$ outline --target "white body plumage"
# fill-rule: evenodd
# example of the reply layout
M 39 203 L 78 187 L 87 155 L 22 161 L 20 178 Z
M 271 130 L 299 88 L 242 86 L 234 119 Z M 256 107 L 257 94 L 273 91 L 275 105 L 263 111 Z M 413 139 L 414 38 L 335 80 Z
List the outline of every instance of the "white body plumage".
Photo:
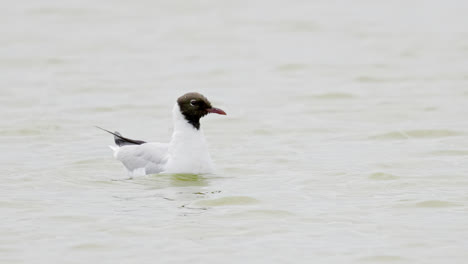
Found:
M 130 176 L 135 176 L 160 173 L 183 173 L 200 174 L 213 173 L 214 166 L 210 156 L 205 138 L 201 128 L 197 129 L 185 119 L 178 104 L 175 104 L 173 111 L 173 119 L 174 129 L 170 143 L 146 143 L 139 145 L 109 146 L 114 150 L 114 156 L 117 160 L 121 161 L 128 171 Z

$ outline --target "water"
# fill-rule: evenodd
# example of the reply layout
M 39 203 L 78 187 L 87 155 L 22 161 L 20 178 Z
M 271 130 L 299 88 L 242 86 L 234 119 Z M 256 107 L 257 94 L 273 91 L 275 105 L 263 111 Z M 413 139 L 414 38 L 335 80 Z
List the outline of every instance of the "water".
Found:
M 468 262 L 468 166 L 468 32 L 467 1 L 310 1 L 90 1 L 68 2 L 48 0 L 5 3 L 0 11 L 0 113 L 1 174 L 0 211 L 0 262 L 5 263 L 160 263 L 462 263 Z M 122 166 L 110 156 L 111 137 L 92 126 L 98 125 L 141 140 L 168 141 L 171 133 L 171 109 L 176 98 L 187 91 L 200 91 L 228 113 L 228 117 L 210 116 L 201 122 L 219 171 L 214 175 L 155 175 L 128 180 Z

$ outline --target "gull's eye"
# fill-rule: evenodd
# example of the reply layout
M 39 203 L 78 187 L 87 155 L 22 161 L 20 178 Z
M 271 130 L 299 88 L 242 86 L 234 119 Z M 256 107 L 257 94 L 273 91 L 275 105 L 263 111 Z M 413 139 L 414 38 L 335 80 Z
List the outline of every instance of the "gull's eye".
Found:
M 191 107 L 192 106 L 195 106 L 197 102 L 195 99 L 192 99 L 190 102 Z

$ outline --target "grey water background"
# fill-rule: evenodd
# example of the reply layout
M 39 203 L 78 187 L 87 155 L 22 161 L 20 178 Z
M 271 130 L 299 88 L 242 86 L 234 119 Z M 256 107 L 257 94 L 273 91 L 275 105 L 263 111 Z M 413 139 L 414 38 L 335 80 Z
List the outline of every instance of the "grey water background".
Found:
M 90 1 L 4 1 L 0 10 L 0 216 L 0 263 L 196 263 L 467 263 L 468 255 L 468 1 L 297 1 Z M 155 175 L 127 179 L 125 170 L 111 155 L 112 137 L 92 127 L 96 125 L 119 131 L 128 137 L 152 141 L 168 141 L 171 134 L 171 109 L 177 97 L 188 91 L 200 91 L 229 114 L 225 117 L 210 115 L 201 122 L 219 171 L 214 175 Z

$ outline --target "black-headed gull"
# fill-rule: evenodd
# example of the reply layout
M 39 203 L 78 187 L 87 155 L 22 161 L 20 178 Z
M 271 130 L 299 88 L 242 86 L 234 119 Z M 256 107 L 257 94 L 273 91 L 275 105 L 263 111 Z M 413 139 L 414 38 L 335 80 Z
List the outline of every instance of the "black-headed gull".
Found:
M 200 127 L 200 118 L 210 113 L 214 113 L 222 115 L 226 115 L 225 111 L 213 107 L 206 97 L 198 93 L 188 93 L 178 98 L 173 110 L 173 117 L 174 129 L 170 143 L 149 143 L 139 140 L 134 140 L 124 137 L 118 132 L 112 132 L 102 129 L 114 135 L 114 140 L 117 146 L 110 146 L 114 153 L 114 157 L 123 163 L 131 176 L 161 173 L 184 173 L 199 174 L 212 173 L 214 168 L 207 146 L 203 132 Z

